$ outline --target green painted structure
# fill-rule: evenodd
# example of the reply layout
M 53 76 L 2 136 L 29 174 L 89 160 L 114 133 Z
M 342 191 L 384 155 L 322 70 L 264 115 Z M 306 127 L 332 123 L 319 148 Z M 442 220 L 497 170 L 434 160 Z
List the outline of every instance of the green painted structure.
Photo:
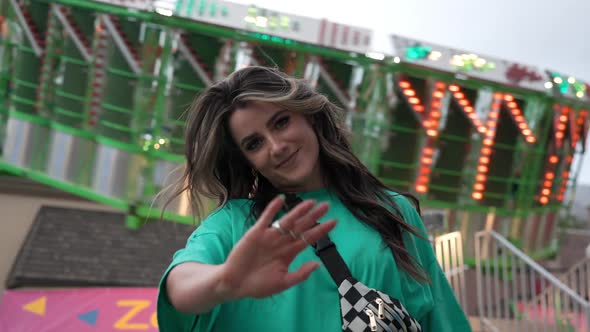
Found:
M 507 82 L 497 78 L 500 70 L 471 56 L 441 65 L 433 48 L 413 41 L 385 56 L 362 51 L 366 36 L 350 27 L 350 35 L 361 41 L 347 49 L 341 45 L 326 46 L 326 22 L 320 23 L 321 42 L 313 43 L 305 30 L 312 21 L 222 1 L 168 1 L 171 6 L 159 8 L 151 1 L 134 1 L 136 7 L 125 7 L 124 1 L 56 0 L 0 0 L 0 170 L 34 180 L 128 212 L 127 225 L 135 229 L 148 219 L 158 218 L 183 165 L 183 140 L 185 111 L 199 91 L 240 67 L 255 64 L 277 67 L 292 75 L 304 78 L 346 111 L 356 152 L 369 168 L 392 187 L 417 194 L 426 213 L 442 215 L 442 231 L 461 230 L 467 240 L 467 256 L 472 256 L 472 233 L 483 228 L 495 228 L 537 258 L 556 251 L 555 228 L 559 219 L 568 217 L 570 201 L 565 199 L 565 192 L 574 188 L 579 169 L 571 170 L 572 158 L 581 156 L 588 129 L 590 88 L 577 80 L 554 72 L 533 70 L 513 64 Z M 166 220 L 194 224 L 186 197 L 180 196 L 163 212 Z M 248 14 L 244 17 L 231 16 L 241 8 Z M 331 42 L 346 36 L 332 31 Z M 214 20 L 234 19 L 227 27 Z M 236 28 L 242 20 L 255 24 Z

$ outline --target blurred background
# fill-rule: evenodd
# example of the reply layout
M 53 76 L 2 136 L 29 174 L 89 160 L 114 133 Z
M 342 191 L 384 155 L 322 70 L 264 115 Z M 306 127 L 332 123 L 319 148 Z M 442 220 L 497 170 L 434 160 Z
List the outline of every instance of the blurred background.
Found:
M 4 285 L 0 306 L 0 331 L 107 331 L 125 329 L 157 330 L 155 308 L 156 286 L 173 253 L 182 247 L 201 219 L 192 214 L 185 193 L 167 203 L 183 170 L 184 123 L 188 105 L 205 87 L 248 65 L 272 66 L 307 81 L 344 110 L 356 155 L 387 185 L 419 196 L 424 218 L 439 260 L 475 330 L 588 330 L 590 318 L 590 270 L 586 250 L 589 243 L 590 161 L 587 136 L 590 123 L 590 44 L 585 40 L 590 3 L 568 0 L 559 2 L 523 0 L 516 3 L 503 0 L 487 3 L 468 1 L 306 1 L 130 0 L 0 0 L 0 253 L 0 277 Z M 217 203 L 203 196 L 202 202 L 210 212 Z

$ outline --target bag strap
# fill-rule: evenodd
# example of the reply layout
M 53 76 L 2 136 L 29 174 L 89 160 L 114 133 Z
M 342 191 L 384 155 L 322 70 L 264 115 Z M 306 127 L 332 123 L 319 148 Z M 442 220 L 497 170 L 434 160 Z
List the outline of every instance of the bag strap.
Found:
M 316 254 L 320 259 L 327 269 L 332 278 L 336 284 L 337 288 L 346 279 L 352 276 L 348 267 L 338 251 L 337 250 L 335 245 L 331 240 L 328 235 L 327 235 L 322 238 L 312 245 Z M 286 210 L 289 211 L 303 200 L 294 194 L 286 194 L 285 197 Z

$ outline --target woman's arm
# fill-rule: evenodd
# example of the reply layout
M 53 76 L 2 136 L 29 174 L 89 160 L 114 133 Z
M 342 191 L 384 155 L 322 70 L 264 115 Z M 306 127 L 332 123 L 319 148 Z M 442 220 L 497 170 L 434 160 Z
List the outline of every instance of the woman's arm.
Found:
M 211 265 L 192 262 L 187 262 L 178 265 L 169 272 L 166 282 L 167 295 L 171 304 L 178 310 L 185 313 L 202 313 L 207 312 L 217 305 L 224 302 L 232 300 L 232 292 L 224 279 L 223 265 Z
M 284 203 L 282 198 L 277 198 L 270 203 L 257 221 L 234 246 L 223 264 L 213 265 L 191 262 L 182 263 L 173 268 L 169 273 L 165 284 L 169 302 L 179 311 L 189 313 L 204 313 L 221 303 L 248 297 L 257 298 L 264 298 L 283 291 L 305 280 L 319 266 L 318 262 L 308 262 L 296 271 L 289 272 L 288 268 L 295 257 L 311 243 L 316 242 L 334 228 L 335 220 L 322 223 L 316 226 L 317 220 L 327 212 L 328 206 L 324 203 L 320 204 L 314 209 L 315 202 L 305 200 L 283 217 L 280 222 L 281 228 L 304 237 L 292 237 L 289 233 L 282 234 L 276 228 L 268 227 Z

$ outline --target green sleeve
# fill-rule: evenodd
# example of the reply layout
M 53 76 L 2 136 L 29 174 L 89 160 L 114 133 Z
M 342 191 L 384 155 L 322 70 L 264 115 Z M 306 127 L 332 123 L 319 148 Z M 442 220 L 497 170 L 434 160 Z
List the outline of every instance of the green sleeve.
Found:
M 417 251 L 417 260 L 424 267 L 430 278 L 430 283 L 429 287 L 432 295 L 432 307 L 420 317 L 420 321 L 423 331 L 452 332 L 458 332 L 471 331 L 470 325 L 448 281 L 437 260 L 431 243 L 413 236 L 411 236 L 412 241 L 406 241 L 406 245 Z M 393 194 L 394 199 L 400 209 L 405 221 L 416 228 L 423 237 L 427 238 L 428 236 L 423 223 L 415 208 L 406 197 L 398 194 Z
M 227 206 L 218 210 L 205 219 L 189 238 L 185 247 L 176 252 L 173 257 L 172 262 L 166 270 L 160 282 L 157 304 L 157 314 L 159 329 L 162 332 L 199 331 L 209 331 L 211 328 L 219 310 L 219 306 L 215 308 L 208 313 L 199 315 L 181 313 L 173 307 L 168 298 L 166 290 L 166 279 L 169 273 L 175 266 L 187 262 L 197 262 L 207 264 L 220 264 L 224 262 L 233 245 L 232 241 L 233 237 L 231 223 L 232 216 L 228 211 Z
M 433 261 L 428 269 L 431 280 L 431 291 L 433 296 L 434 304 L 433 308 L 420 321 L 423 331 L 454 332 L 463 332 L 472 331 L 471 327 L 462 309 L 459 304 L 453 291 L 445 275 L 437 261 Z

